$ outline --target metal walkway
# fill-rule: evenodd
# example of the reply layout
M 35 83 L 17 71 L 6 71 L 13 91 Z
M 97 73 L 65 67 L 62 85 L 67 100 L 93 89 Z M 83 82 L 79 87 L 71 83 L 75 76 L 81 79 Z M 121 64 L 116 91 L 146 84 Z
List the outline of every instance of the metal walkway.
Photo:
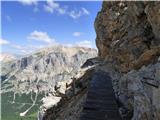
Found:
M 107 73 L 100 71 L 99 72 L 95 72 L 95 73 L 92 78 L 89 89 L 87 96 L 86 102 L 84 105 L 83 110 L 81 115 L 80 120 L 121 120 L 118 110 L 118 108 L 115 97 L 114 92 L 112 86 L 112 82 L 110 77 L 109 77 Z

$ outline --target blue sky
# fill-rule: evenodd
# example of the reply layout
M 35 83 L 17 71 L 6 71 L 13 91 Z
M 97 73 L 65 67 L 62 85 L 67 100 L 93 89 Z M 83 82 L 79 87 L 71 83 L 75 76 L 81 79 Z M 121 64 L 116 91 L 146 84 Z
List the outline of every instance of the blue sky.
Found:
M 40 48 L 48 46 L 60 44 L 68 46 L 80 46 L 91 47 L 96 48 L 95 43 L 96 34 L 94 28 L 94 21 L 98 11 L 101 9 L 101 1 L 63 1 L 46 1 L 24 0 L 20 0 L 18 1 L 3 1 L 1 4 L 1 12 L 2 20 L 1 18 L 2 30 L 2 34 L 0 42 L 2 48 L 2 52 L 13 53 L 26 54 L 34 51 Z

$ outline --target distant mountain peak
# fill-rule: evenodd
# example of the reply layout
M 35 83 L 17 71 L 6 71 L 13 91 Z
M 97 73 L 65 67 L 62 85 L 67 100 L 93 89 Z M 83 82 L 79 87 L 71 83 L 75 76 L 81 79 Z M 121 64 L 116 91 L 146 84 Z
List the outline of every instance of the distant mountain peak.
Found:
M 1 53 L 0 56 L 0 62 L 6 62 L 11 61 L 16 59 L 17 58 L 13 55 L 8 53 Z

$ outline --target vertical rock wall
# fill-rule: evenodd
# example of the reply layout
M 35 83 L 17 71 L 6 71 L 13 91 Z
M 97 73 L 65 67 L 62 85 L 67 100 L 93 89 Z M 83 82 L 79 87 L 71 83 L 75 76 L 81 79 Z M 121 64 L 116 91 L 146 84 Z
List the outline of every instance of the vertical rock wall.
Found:
M 113 79 L 115 92 L 118 99 L 120 103 L 120 111 L 123 117 L 126 118 L 136 120 L 159 120 L 160 118 L 160 65 L 159 61 L 160 51 L 160 2 L 126 2 L 104 1 L 101 10 L 97 15 L 95 22 L 95 28 L 97 35 L 96 41 L 97 47 L 99 51 L 99 57 L 103 59 L 106 62 L 106 66 L 113 66 L 112 67 L 112 71 L 109 71 Z M 102 69 L 111 69 L 108 67 L 106 67 Z M 108 65 L 107 64 L 112 64 Z
M 160 23 L 160 2 L 103 2 L 102 10 L 99 12 L 95 21 L 95 28 L 97 35 L 96 41 L 98 49 L 99 49 L 99 55 L 101 58 L 105 58 L 106 60 L 110 60 L 116 63 L 117 67 L 123 72 L 127 72 L 132 69 L 135 68 L 139 69 L 142 66 L 151 62 L 150 58 L 151 56 L 155 56 L 160 54 L 159 43 L 160 45 L 160 27 L 159 29 Z M 144 59 L 142 58 L 146 59 L 148 60 L 143 60 Z M 142 60 L 144 63 L 141 63 Z

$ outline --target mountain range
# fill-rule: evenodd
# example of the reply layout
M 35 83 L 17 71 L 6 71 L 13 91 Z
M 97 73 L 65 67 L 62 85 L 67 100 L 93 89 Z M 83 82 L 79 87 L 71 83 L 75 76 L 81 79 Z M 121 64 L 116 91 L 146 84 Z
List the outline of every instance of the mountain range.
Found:
M 36 112 L 38 111 L 39 107 L 42 103 L 43 98 L 49 94 L 53 94 L 54 92 L 55 85 L 62 81 L 69 80 L 78 73 L 78 72 L 85 61 L 90 58 L 96 57 L 97 53 L 96 49 L 77 47 L 69 47 L 59 46 L 50 47 L 41 49 L 31 54 L 24 57 L 19 58 L 13 57 L 15 56 L 5 54 L 3 57 L 1 66 L 2 70 L 1 75 L 2 85 L 1 89 L 2 99 L 2 120 L 17 119 L 15 120 L 21 119 L 20 116 L 25 116 L 23 119 L 36 118 Z

